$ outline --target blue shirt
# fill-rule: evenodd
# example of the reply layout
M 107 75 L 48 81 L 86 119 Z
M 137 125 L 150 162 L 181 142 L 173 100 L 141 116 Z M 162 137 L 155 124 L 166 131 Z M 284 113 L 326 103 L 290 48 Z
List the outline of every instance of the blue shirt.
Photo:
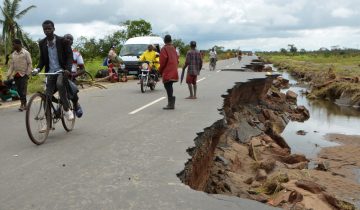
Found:
M 53 73 L 61 69 L 61 67 L 59 63 L 58 55 L 56 45 L 56 39 L 54 38 L 53 42 L 52 40 L 50 44 L 48 40 L 48 46 L 49 64 L 49 73 Z

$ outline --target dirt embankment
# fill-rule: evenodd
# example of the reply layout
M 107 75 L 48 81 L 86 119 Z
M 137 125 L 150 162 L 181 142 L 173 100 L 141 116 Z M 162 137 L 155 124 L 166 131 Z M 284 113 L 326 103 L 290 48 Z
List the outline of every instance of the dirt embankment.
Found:
M 325 168 L 327 170 L 338 176 L 347 177 L 360 181 L 360 136 L 356 135 L 355 136 L 351 135 L 335 134 L 329 134 L 325 136 L 327 140 L 336 142 L 340 144 L 339 146 L 331 147 L 327 147 L 322 149 L 319 154 L 319 160 Z M 352 197 L 351 193 L 360 194 L 360 191 L 354 191 L 350 188 L 342 193 L 350 195 L 348 197 Z
M 296 105 L 296 94 L 290 92 L 285 95 L 272 86 L 274 78 L 270 77 L 265 79 L 259 79 L 237 84 L 223 96 L 224 104 L 221 112 L 224 116 L 223 120 L 219 120 L 199 134 L 195 140 L 195 147 L 187 149 L 192 158 L 187 162 L 183 171 L 178 174 L 179 178 L 193 189 L 215 194 L 226 194 L 255 200 L 286 209 L 355 209 L 349 196 L 351 188 L 355 192 L 360 192 L 360 186 L 354 181 L 344 176 L 340 176 L 325 170 L 307 170 L 309 161 L 303 154 L 291 154 L 291 149 L 280 134 L 284 129 L 289 120 L 303 121 L 309 118 L 309 113 L 304 107 Z M 352 194 L 352 198 L 360 200 L 360 193 Z M 349 193 L 344 194 L 345 190 Z
M 314 99 L 318 98 L 332 101 L 340 105 L 360 107 L 360 75 L 354 76 L 346 75 L 346 73 L 341 74 L 337 73 L 334 66 L 330 65 L 314 64 L 305 62 L 297 61 L 292 62 L 274 62 L 273 64 L 280 70 L 286 70 L 300 82 L 305 83 L 309 85 L 310 92 L 308 96 L 309 98 Z M 271 59 L 264 62 L 272 62 Z

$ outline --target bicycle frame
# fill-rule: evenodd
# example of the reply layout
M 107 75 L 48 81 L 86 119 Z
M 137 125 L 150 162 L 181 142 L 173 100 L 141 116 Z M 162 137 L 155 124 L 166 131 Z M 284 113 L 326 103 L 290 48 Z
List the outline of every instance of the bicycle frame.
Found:
M 39 93 L 44 95 L 45 97 L 45 112 L 50 118 L 49 123 L 50 123 L 49 127 L 52 128 L 52 125 L 58 122 L 61 118 L 61 109 L 62 105 L 60 100 L 60 96 L 59 96 L 56 98 L 53 94 L 51 98 L 49 98 L 49 96 L 44 93 L 39 92 Z M 53 75 L 58 75 L 64 72 L 64 70 L 60 70 L 53 73 L 39 73 L 39 75 L 46 75 L 44 76 Z M 54 104 L 55 103 L 57 104 L 56 108 Z
M 61 118 L 62 117 L 61 112 L 62 105 L 59 97 L 57 99 L 54 95 L 50 100 L 49 97 L 45 95 L 47 103 L 48 103 L 46 111 L 50 113 L 47 114 L 51 114 L 52 121 L 50 122 L 50 126 L 51 128 L 53 123 L 54 124 L 58 122 Z M 55 103 L 56 105 L 53 104 Z
M 209 67 L 209 69 L 210 71 L 215 70 L 216 64 L 216 58 L 210 58 Z
M 37 92 L 31 96 L 27 105 L 26 114 L 26 128 L 29 136 L 32 142 L 37 145 L 43 144 L 46 140 L 48 136 L 50 130 L 54 129 L 54 124 L 61 120 L 64 128 L 67 132 L 72 131 L 74 127 L 75 121 L 75 117 L 70 120 L 65 118 L 63 107 L 60 99 L 60 95 L 56 96 L 54 94 L 48 95 L 44 92 Z M 52 75 L 61 74 L 62 70 L 57 72 L 51 73 L 39 73 L 45 75 Z M 71 101 L 69 101 L 69 108 L 73 113 L 73 106 Z

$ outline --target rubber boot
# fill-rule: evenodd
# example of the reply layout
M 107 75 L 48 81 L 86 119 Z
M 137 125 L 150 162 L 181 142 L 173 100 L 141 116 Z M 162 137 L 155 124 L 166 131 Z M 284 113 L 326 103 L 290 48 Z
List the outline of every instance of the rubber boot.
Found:
M 193 94 L 193 99 L 194 99 L 198 98 L 196 97 L 197 89 L 197 85 L 193 85 L 194 95 Z
M 173 96 L 170 102 L 172 102 L 170 104 L 170 108 L 173 109 L 175 109 L 175 102 L 176 98 L 177 97 Z
M 174 96 L 169 99 L 168 100 L 168 104 L 165 108 L 164 106 L 163 109 L 168 110 L 174 109 L 175 107 L 175 96 Z
M 171 99 L 169 97 L 168 100 L 168 104 L 164 107 L 163 108 L 164 110 L 171 109 L 169 108 L 170 106 L 171 101 L 170 103 Z

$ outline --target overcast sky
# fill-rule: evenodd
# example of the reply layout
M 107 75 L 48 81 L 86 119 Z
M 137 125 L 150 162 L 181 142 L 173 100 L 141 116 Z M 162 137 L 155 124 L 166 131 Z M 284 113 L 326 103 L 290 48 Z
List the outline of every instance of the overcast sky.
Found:
M 59 1 L 51 0 L 23 0 L 21 3 L 23 8 L 33 4 L 38 7 L 31 10 L 20 22 L 24 30 L 29 33 L 35 39 L 44 37 L 40 24 L 46 19 L 54 20 L 57 35 L 72 33 L 76 39 L 80 36 L 102 38 L 107 34 L 119 29 L 119 23 L 126 20 L 144 19 L 152 24 L 153 32 L 162 36 L 167 33 L 171 34 L 174 38 L 180 38 L 187 42 L 195 40 L 201 49 L 207 49 L 214 45 L 218 45 L 233 49 L 254 50 L 278 50 L 282 48 L 286 48 L 288 44 L 293 44 L 300 49 L 312 50 L 337 45 L 343 47 L 360 48 L 360 0 L 63 0 Z

